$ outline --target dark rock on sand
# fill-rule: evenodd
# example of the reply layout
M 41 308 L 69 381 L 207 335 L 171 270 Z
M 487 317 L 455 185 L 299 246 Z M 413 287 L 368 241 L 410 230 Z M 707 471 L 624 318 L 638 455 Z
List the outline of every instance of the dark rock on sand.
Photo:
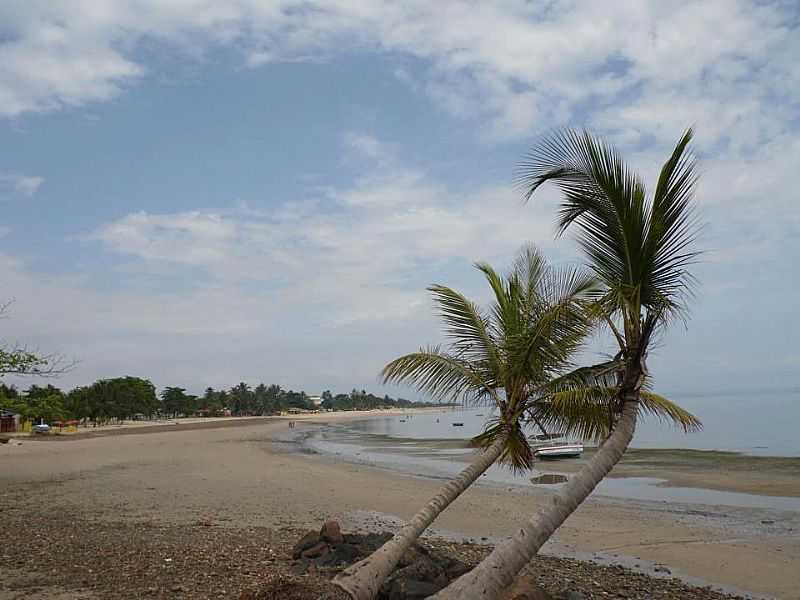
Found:
M 420 600 L 436 593 L 451 581 L 469 570 L 469 565 L 441 550 L 432 552 L 420 544 L 414 544 L 402 557 L 397 568 L 384 583 L 378 596 L 379 600 Z M 295 544 L 293 557 L 303 559 L 295 563 L 292 571 L 297 574 L 303 574 L 317 568 L 341 568 L 352 564 L 368 556 L 393 537 L 391 533 L 349 534 L 342 535 L 339 525 L 334 521 L 327 521 L 318 535 L 307 534 Z M 298 556 L 297 550 L 304 547 Z
M 301 558 L 315 559 L 327 555 L 331 550 L 327 543 L 323 541 L 321 541 L 310 548 L 304 550 L 301 554 Z
M 428 582 L 409 579 L 399 579 L 393 582 L 390 592 L 388 596 L 388 600 L 422 600 L 437 593 L 442 587 L 438 585 Z
M 302 552 L 320 543 L 320 537 L 318 533 L 314 531 L 310 531 L 297 541 L 293 547 L 292 556 L 295 559 L 300 558 Z
M 328 521 L 323 524 L 320 533 L 320 538 L 324 541 L 334 545 L 343 543 L 345 541 L 341 531 L 339 523 L 335 521 Z

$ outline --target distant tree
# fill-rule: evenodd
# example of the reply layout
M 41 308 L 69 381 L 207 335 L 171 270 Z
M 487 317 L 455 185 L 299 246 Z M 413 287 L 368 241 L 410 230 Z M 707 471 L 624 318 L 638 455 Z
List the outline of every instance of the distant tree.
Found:
M 273 384 L 268 387 L 266 392 L 267 396 L 266 413 L 269 414 L 280 413 L 285 407 L 283 404 L 284 390 L 278 385 Z
M 68 394 L 66 405 L 76 407 L 80 412 L 81 418 L 87 418 L 96 423 L 102 423 L 111 420 L 123 421 L 138 415 L 144 415 L 150 417 L 158 411 L 158 400 L 155 394 L 155 388 L 150 381 L 136 377 L 123 377 L 111 379 L 99 380 L 85 388 L 78 388 Z
M 91 393 L 89 387 L 77 387 L 67 393 L 64 402 L 65 411 L 73 418 L 82 421 L 89 419 L 92 414 L 90 402 Z
M 253 393 L 249 386 L 244 382 L 240 382 L 239 384 L 231 389 L 229 393 L 230 401 L 230 408 L 233 414 L 239 416 L 253 413 L 255 402 L 255 398 Z
M 207 416 L 215 416 L 221 414 L 224 407 L 223 396 L 225 392 L 219 391 L 215 391 L 213 387 L 208 387 L 205 392 L 202 398 L 198 400 L 198 407 L 206 412 Z
M 186 415 L 189 408 L 190 401 L 184 388 L 176 387 L 166 387 L 161 393 L 161 400 L 162 412 L 173 417 L 181 415 Z

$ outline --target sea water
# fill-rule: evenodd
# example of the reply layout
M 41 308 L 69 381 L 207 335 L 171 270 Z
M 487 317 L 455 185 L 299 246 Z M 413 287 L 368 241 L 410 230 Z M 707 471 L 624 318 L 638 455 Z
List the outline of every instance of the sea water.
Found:
M 465 455 L 471 452 L 465 441 L 481 432 L 495 415 L 489 407 L 472 407 L 435 410 L 402 414 L 382 415 L 335 425 L 313 434 L 306 443 L 317 451 L 356 461 L 423 476 L 449 478 L 463 470 Z M 800 423 L 800 391 L 789 390 L 778 392 L 676 395 L 670 397 L 703 421 L 704 427 L 700 432 L 686 433 L 649 416 L 640 420 L 632 447 L 645 448 L 713 450 L 735 452 L 752 455 L 800 457 L 800 443 L 796 432 Z M 599 495 L 638 500 L 800 511 L 800 498 L 766 496 L 695 488 L 663 487 L 661 479 L 641 477 L 606 478 L 595 491 Z M 491 467 L 482 480 L 499 484 L 530 485 L 532 479 L 558 471 L 558 461 L 537 464 L 537 470 L 521 477 L 500 466 Z M 538 486 L 555 490 L 562 485 L 554 481 L 552 486 Z M 540 433 L 531 427 L 529 434 Z
M 703 423 L 703 431 L 686 433 L 672 425 L 660 422 L 651 416 L 640 418 L 631 448 L 668 448 L 729 451 L 752 455 L 773 456 L 800 456 L 800 389 L 763 392 L 738 392 L 699 394 L 675 394 L 668 397 L 698 417 Z M 471 407 L 402 415 L 378 417 L 357 421 L 349 425 L 352 430 L 399 438 L 423 440 L 468 439 L 480 433 L 494 414 L 489 407 Z M 530 434 L 540 433 L 531 427 Z M 464 423 L 457 428 L 452 423 Z

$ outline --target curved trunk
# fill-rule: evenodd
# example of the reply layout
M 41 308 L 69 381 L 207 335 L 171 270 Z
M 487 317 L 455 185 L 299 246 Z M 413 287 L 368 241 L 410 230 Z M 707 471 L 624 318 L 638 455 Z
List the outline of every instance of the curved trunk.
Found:
M 402 556 L 436 518 L 445 509 L 500 457 L 505 446 L 506 436 L 499 438 L 454 479 L 449 482 L 406 524 L 387 542 L 371 555 L 347 568 L 333 580 L 334 585 L 345 591 L 353 600 L 371 600 L 376 597 L 381 585 L 391 573 Z
M 491 600 L 499 597 L 510 586 L 521 569 L 528 564 L 541 547 L 578 506 L 584 501 L 598 484 L 622 457 L 634 434 L 638 410 L 638 390 L 627 393 L 622 414 L 613 431 L 589 462 L 573 477 L 569 480 L 549 504 L 540 510 L 523 525 L 513 537 L 498 545 L 489 556 L 470 572 L 461 577 L 430 598 L 437 600 Z

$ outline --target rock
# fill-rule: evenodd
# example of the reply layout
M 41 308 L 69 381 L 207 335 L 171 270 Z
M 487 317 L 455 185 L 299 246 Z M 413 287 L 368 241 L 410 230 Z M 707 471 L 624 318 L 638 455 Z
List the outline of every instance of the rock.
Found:
M 292 552 L 292 558 L 296 559 L 301 556 L 302 552 L 316 545 L 320 542 L 320 538 L 317 532 L 310 531 L 301 538 L 294 546 Z
M 394 579 L 407 579 L 419 581 L 432 582 L 436 580 L 444 571 L 440 566 L 429 557 L 422 556 L 410 565 L 396 571 Z
M 422 600 L 437 593 L 442 587 L 436 584 L 424 581 L 420 581 L 411 579 L 398 579 L 393 582 L 389 596 L 389 600 Z
M 671 570 L 668 568 L 662 565 L 658 565 L 654 568 L 654 572 L 659 573 L 671 574 Z
M 350 543 L 354 543 L 362 548 L 362 552 L 365 554 L 370 554 L 382 546 L 394 536 L 388 532 L 382 533 L 371 533 L 361 536 L 353 536 L 360 538 L 358 541 L 352 542 L 346 539 Z
M 421 551 L 421 547 L 415 544 L 405 552 L 401 558 L 398 563 L 398 567 L 402 568 L 408 566 L 412 564 L 421 558 L 425 554 Z
M 567 591 L 565 595 L 565 600 L 587 600 L 584 594 L 580 592 L 576 591 Z
M 449 580 L 455 579 L 461 576 L 471 570 L 471 567 L 457 559 L 456 559 L 449 555 L 438 552 L 437 553 L 431 554 L 430 557 L 437 565 L 439 565 Z
M 329 542 L 331 544 L 340 544 L 345 541 L 341 531 L 339 523 L 331 520 L 324 523 L 319 534 L 322 540 Z
M 326 554 L 315 560 L 319 566 L 349 565 L 355 563 L 362 556 L 360 548 L 355 545 L 347 543 L 343 543 L 335 546 Z
M 307 558 L 312 559 L 324 556 L 330 552 L 330 549 L 327 543 L 322 541 L 309 548 L 301 552 L 301 558 Z
M 503 600 L 553 600 L 550 595 L 537 585 L 536 580 L 529 572 L 524 572 L 515 579 L 513 586 L 502 595 Z

